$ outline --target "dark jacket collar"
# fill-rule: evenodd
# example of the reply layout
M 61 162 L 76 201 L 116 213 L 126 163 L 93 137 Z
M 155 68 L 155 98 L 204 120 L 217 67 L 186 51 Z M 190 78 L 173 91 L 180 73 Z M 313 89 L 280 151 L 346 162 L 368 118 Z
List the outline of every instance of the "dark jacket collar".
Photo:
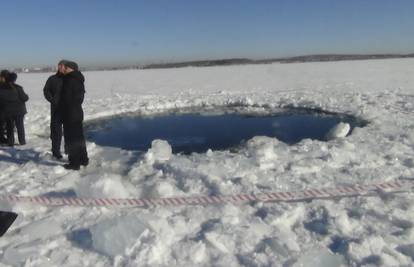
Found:
M 65 77 L 70 78 L 76 79 L 82 82 L 82 84 L 85 80 L 84 76 L 83 75 L 80 71 L 73 71 L 65 75 Z

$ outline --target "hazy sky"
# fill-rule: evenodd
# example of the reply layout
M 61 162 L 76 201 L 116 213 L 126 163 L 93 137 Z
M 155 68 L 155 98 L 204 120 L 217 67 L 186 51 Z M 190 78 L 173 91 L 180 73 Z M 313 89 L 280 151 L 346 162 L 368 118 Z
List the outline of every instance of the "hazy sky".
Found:
M 265 58 L 321 53 L 414 53 L 414 0 L 216 0 L 70 0 L 65 1 L 53 0 L 11 0 L 1 2 L 0 8 L 1 12 L 0 66 L 28 66 L 53 64 L 62 58 L 77 60 L 82 66 L 105 64 L 107 65 L 236 57 Z

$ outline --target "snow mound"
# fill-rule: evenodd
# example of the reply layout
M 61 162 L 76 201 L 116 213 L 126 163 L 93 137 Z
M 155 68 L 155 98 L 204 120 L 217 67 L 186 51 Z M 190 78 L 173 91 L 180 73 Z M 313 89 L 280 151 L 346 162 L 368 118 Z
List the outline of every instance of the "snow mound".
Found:
M 172 149 L 170 145 L 167 141 L 157 139 L 152 141 L 151 146 L 151 147 L 147 152 L 145 156 L 145 159 L 149 162 L 160 162 L 167 161 L 171 158 L 172 154 Z
M 122 181 L 122 177 L 120 175 L 112 174 L 104 174 L 102 175 L 91 175 L 84 178 L 78 185 L 75 189 L 76 195 L 81 197 L 94 198 L 128 198 L 130 195 L 130 191 L 134 186 L 127 184 L 123 184 L 127 181 Z
M 333 140 L 333 139 L 346 137 L 350 131 L 351 128 L 349 124 L 341 122 L 339 123 L 331 129 L 330 130 L 326 135 L 326 140 Z
M 137 241 L 141 235 L 147 228 L 137 217 L 131 216 L 124 216 L 103 221 L 95 225 L 90 228 L 90 232 L 92 237 L 92 245 L 95 250 L 101 253 L 111 256 L 121 255 L 125 254 L 127 249 L 132 247 Z

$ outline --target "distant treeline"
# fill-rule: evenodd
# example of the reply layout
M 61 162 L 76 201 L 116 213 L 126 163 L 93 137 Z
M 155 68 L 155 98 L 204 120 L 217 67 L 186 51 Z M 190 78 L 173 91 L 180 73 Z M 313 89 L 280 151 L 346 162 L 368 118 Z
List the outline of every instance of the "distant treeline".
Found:
M 82 68 L 83 71 L 104 70 L 112 70 L 135 69 L 157 69 L 170 68 L 193 67 L 225 66 L 232 65 L 262 64 L 281 63 L 292 63 L 315 62 L 341 61 L 348 60 L 357 60 L 380 59 L 405 58 L 414 58 L 414 53 L 410 54 L 370 54 L 366 55 L 362 54 L 332 54 L 310 55 L 280 58 L 256 60 L 245 58 L 234 58 L 228 59 L 208 60 L 188 61 L 184 62 L 162 63 L 143 65 L 139 65 L 111 67 L 96 67 Z M 25 68 L 21 69 L 14 69 L 14 71 L 21 72 L 51 72 L 56 71 L 56 67 L 45 67 L 43 68 L 39 68 L 29 69 Z
M 284 58 L 277 59 L 273 62 L 289 63 L 300 62 L 316 62 L 333 61 L 356 60 L 380 59 L 405 58 L 414 58 L 414 53 L 410 54 L 368 54 L 370 55 L 352 54 L 345 55 L 337 54 L 332 54 L 314 55 L 300 56 Z
M 140 67 L 142 69 L 176 68 L 185 67 L 196 67 L 219 66 L 235 65 L 256 64 L 284 63 L 319 62 L 335 61 L 354 60 L 382 59 L 403 58 L 414 58 L 414 53 L 412 54 L 372 54 L 368 55 L 354 54 L 331 54 L 311 55 L 290 57 L 270 59 L 255 60 L 244 58 L 221 59 L 217 60 L 207 60 L 193 61 L 170 63 L 165 63 L 151 64 Z

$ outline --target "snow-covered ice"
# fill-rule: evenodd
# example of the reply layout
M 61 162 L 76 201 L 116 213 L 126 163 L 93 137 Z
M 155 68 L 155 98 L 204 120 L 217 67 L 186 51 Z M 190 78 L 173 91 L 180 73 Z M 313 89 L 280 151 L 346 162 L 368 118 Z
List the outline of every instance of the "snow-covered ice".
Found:
M 142 153 L 87 143 L 91 163 L 77 172 L 64 170 L 61 162 L 51 159 L 49 135 L 49 104 L 43 99 L 42 88 L 49 74 L 20 74 L 19 81 L 30 97 L 26 119 L 27 146 L 0 147 L 0 193 L 27 196 L 138 198 L 249 193 L 296 190 L 414 178 L 414 59 L 408 59 L 314 63 L 253 65 L 195 68 L 86 72 L 85 124 L 89 124 L 102 118 L 134 113 L 148 115 L 189 108 L 213 110 L 225 106 L 235 107 L 246 113 L 258 113 L 278 107 L 296 107 L 313 108 L 353 115 L 369 121 L 366 127 L 354 129 L 348 137 L 349 125 L 339 124 L 332 130 L 327 142 L 306 139 L 291 147 L 274 138 L 256 136 L 237 152 L 209 150 L 206 154 L 172 155 L 170 145 L 162 140 L 154 141 L 150 150 Z M 241 206 L 221 205 L 139 209 L 102 207 L 47 207 L 21 203 L 15 204 L 0 200 L 0 209 L 16 211 L 20 216 L 0 241 L 0 266 L 333 266 L 412 266 L 414 258 L 414 196 L 412 191 L 399 194 L 287 203 L 252 203 Z

